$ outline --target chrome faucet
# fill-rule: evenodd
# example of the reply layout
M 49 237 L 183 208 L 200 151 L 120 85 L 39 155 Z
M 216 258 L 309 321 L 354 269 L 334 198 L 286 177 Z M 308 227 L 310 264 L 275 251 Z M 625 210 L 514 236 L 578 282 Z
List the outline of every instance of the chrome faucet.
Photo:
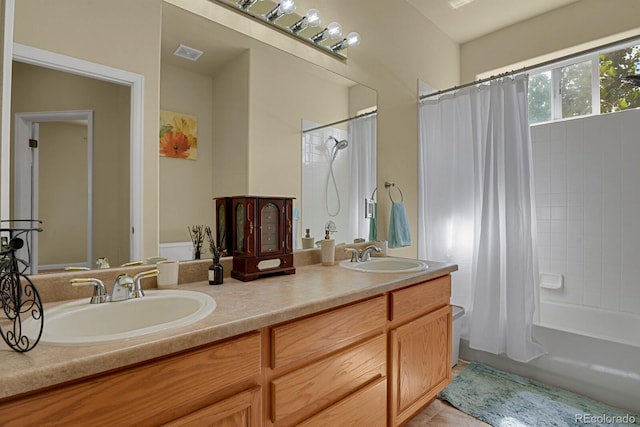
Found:
M 110 300 L 112 302 L 122 301 L 131 298 L 132 290 L 135 284 L 133 279 L 127 274 L 121 274 L 116 277 L 111 293 Z
M 362 262 L 366 262 L 371 260 L 371 251 L 375 251 L 377 253 L 381 253 L 382 249 L 374 245 L 370 245 L 359 251 L 355 248 L 349 247 L 345 248 L 345 251 L 351 252 L 351 262 L 353 263 Z
M 105 285 L 101 280 L 94 278 L 79 278 L 71 279 L 70 283 L 74 286 L 94 285 L 94 293 L 90 301 L 91 304 L 96 304 L 122 301 L 134 298 L 140 298 L 145 296 L 141 286 L 141 281 L 146 278 L 154 277 L 158 275 L 158 269 L 148 270 L 137 274 L 132 278 L 127 274 L 121 274 L 116 277 L 111 293 L 107 293 Z
M 378 253 L 382 252 L 382 249 L 374 245 L 370 245 L 366 247 L 360 252 L 360 261 L 363 262 L 370 261 L 371 259 L 371 251 L 376 251 L 374 252 Z
M 113 302 L 136 298 L 144 297 L 144 292 L 141 286 L 141 280 L 143 279 L 157 276 L 159 271 L 156 269 L 142 272 L 137 274 L 132 278 L 127 274 L 122 274 L 116 277 L 111 295 L 111 301 Z

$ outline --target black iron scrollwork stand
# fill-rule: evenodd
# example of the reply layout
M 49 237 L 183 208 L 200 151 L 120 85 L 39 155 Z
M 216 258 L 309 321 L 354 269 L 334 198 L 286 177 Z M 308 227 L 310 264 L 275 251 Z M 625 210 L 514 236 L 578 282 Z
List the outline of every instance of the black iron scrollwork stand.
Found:
M 31 231 L 39 232 L 43 229 L 33 226 L 41 223 L 41 221 L 33 220 L 1 220 L 0 233 L 2 240 L 0 247 L 0 334 L 6 343 L 14 350 L 18 352 L 26 352 L 34 348 L 39 341 L 42 334 L 44 317 L 42 301 L 34 284 L 25 274 L 30 265 L 31 254 L 29 244 L 27 239 L 27 260 L 17 258 L 16 251 L 20 250 L 25 244 L 25 239 Z M 24 325 L 26 321 L 32 322 L 29 335 L 24 334 Z

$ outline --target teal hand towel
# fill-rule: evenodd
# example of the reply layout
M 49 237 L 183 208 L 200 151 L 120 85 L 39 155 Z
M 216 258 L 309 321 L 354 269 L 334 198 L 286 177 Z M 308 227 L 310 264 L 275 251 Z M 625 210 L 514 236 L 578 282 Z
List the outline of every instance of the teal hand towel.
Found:
M 369 225 L 369 241 L 377 241 L 377 223 L 376 219 L 377 215 L 377 203 L 373 203 L 373 216 L 368 220 L 370 220 Z
M 409 224 L 405 206 L 403 202 L 393 202 L 391 210 L 389 230 L 389 247 L 394 248 L 410 246 L 412 243 Z

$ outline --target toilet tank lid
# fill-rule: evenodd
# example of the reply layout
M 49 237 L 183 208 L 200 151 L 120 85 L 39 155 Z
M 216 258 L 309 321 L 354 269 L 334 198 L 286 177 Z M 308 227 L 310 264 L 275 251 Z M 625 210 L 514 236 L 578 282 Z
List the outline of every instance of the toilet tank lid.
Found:
M 464 308 L 460 306 L 454 305 L 452 305 L 453 313 L 453 320 L 455 320 L 463 316 L 465 312 Z

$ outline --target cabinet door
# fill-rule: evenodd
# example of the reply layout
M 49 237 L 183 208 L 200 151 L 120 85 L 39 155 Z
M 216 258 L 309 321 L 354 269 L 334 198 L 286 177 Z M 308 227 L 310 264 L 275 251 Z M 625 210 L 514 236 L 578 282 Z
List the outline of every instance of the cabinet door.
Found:
M 232 227 L 234 247 L 233 248 L 233 255 L 240 256 L 255 256 L 255 240 L 254 229 L 256 225 L 255 220 L 255 199 L 242 197 L 233 199 L 233 227 Z
M 391 425 L 399 425 L 413 415 L 429 402 L 450 382 L 451 376 L 450 362 L 451 358 L 451 306 L 445 306 L 421 317 L 394 330 L 390 331 L 390 342 L 392 359 L 390 377 Z
M 256 387 L 206 407 L 191 414 L 164 425 L 167 427 L 181 427 L 190 426 L 197 427 L 205 425 L 215 427 L 253 427 L 262 425 L 261 420 L 261 387 Z

